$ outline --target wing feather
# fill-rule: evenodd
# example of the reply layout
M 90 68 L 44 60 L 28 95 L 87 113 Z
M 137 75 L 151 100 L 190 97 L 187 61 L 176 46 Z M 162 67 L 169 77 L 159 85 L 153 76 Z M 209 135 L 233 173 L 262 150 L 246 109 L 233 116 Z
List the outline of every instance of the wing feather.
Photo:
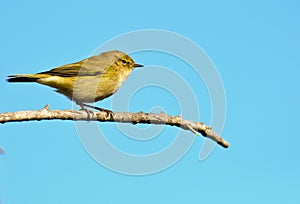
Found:
M 52 69 L 48 71 L 37 73 L 40 74 L 48 74 L 54 76 L 68 77 L 81 76 L 95 76 L 100 75 L 106 72 L 106 71 L 112 63 L 102 63 L 106 60 L 103 60 L 99 55 L 97 56 L 91 57 L 75 63 L 65 65 Z

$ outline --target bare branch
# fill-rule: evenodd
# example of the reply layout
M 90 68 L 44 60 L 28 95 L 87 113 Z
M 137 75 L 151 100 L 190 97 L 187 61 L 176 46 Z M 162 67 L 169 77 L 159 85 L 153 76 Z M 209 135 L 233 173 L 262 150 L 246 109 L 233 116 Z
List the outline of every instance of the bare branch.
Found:
M 130 123 L 135 124 L 139 123 L 148 124 L 160 124 L 164 125 L 176 126 L 186 130 L 189 130 L 198 135 L 199 133 L 203 136 L 211 139 L 216 142 L 223 147 L 227 148 L 229 147 L 229 143 L 221 138 L 218 134 L 213 131 L 210 126 L 205 125 L 204 123 L 185 120 L 180 116 L 170 116 L 163 112 L 159 114 L 139 112 L 135 113 L 125 112 L 113 112 L 113 114 L 108 114 L 104 111 L 98 112 L 89 112 L 88 115 L 86 111 L 78 110 L 80 111 L 72 110 L 49 110 L 49 106 L 47 105 L 40 110 L 22 111 L 14 112 L 0 113 L 0 123 L 15 122 L 29 121 L 36 120 L 38 121 L 43 120 L 61 120 L 88 121 L 111 122 Z

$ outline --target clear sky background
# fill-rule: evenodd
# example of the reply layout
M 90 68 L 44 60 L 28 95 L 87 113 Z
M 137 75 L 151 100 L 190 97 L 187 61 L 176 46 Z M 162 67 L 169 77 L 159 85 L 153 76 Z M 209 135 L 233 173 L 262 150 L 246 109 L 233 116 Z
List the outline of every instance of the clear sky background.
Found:
M 1 93 L 0 112 L 41 109 L 45 104 L 50 104 L 51 109 L 72 109 L 72 102 L 48 88 L 37 84 L 8 84 L 5 80 L 7 75 L 17 73 L 35 73 L 85 58 L 102 43 L 120 34 L 141 29 L 158 29 L 169 30 L 186 36 L 203 48 L 213 61 L 220 72 L 226 92 L 227 104 L 227 113 L 225 127 L 221 135 L 231 143 L 230 149 L 224 149 L 218 146 L 208 158 L 202 161 L 198 160 L 199 151 L 205 139 L 197 136 L 193 145 L 184 157 L 171 167 L 161 172 L 145 176 L 133 176 L 120 174 L 109 170 L 99 164 L 86 152 L 76 133 L 73 121 L 50 121 L 13 123 L 0 125 L 0 145 L 7 153 L 0 157 L 0 198 L 2 204 L 99 203 L 274 203 L 300 203 L 299 193 L 300 189 L 299 130 L 299 94 L 300 4 L 297 0 L 277 1 L 257 1 L 185 1 L 181 3 L 158 1 L 81 1 L 16 1 L 1 1 L 0 23 L 1 27 L 0 38 L 0 81 Z M 116 131 L 111 124 L 102 125 L 114 132 L 112 142 L 125 151 L 132 153 L 142 153 L 156 151 L 173 141 L 176 128 L 170 127 L 165 128 L 165 134 L 148 141 L 132 141 Z M 161 106 L 171 115 L 178 115 L 178 107 L 169 93 L 153 88 L 139 92 L 130 107 L 132 111 L 148 111 L 155 105 Z M 206 92 L 205 86 L 197 85 L 192 77 L 187 77 L 201 102 L 201 121 L 210 123 L 210 109 L 209 96 Z M 144 52 L 133 57 L 138 63 L 160 65 L 160 59 L 164 65 L 179 70 L 180 63 L 165 61 Z M 111 98 L 97 104 L 103 107 L 109 107 Z M 145 146 L 146 150 L 140 148 L 141 143 Z M 135 73 L 128 79 L 134 80 Z M 118 137 L 123 142 L 118 144 Z

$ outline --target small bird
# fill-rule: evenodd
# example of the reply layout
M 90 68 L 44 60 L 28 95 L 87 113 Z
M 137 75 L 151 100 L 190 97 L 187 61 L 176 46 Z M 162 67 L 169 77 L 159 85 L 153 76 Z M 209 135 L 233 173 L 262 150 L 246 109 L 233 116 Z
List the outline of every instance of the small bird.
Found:
M 84 103 L 93 103 L 104 99 L 110 96 L 116 92 L 126 80 L 134 68 L 143 66 L 134 62 L 132 58 L 123 52 L 115 50 L 101 53 L 101 54 L 84 59 L 78 62 L 64 65 L 47 71 L 34 74 L 16 74 L 8 76 L 7 82 L 35 82 L 55 88 L 57 92 L 66 96 L 80 106 L 82 109 L 87 111 L 86 107 L 88 107 L 103 111 L 108 111 L 107 110 L 86 104 Z

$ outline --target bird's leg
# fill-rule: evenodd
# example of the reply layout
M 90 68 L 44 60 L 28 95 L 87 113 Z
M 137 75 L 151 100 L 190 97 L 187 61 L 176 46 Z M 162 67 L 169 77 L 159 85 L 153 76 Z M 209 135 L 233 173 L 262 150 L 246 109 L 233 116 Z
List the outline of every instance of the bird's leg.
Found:
M 83 107 L 87 107 L 92 108 L 96 110 L 103 111 L 111 111 L 106 109 L 105 109 L 94 106 L 87 104 L 83 104 L 82 103 Z
M 106 112 L 107 116 L 109 116 L 113 118 L 113 112 L 110 110 L 106 110 L 108 109 L 101 108 L 87 104 L 82 103 L 82 105 L 86 107 L 93 108 L 93 109 L 101 111 Z

